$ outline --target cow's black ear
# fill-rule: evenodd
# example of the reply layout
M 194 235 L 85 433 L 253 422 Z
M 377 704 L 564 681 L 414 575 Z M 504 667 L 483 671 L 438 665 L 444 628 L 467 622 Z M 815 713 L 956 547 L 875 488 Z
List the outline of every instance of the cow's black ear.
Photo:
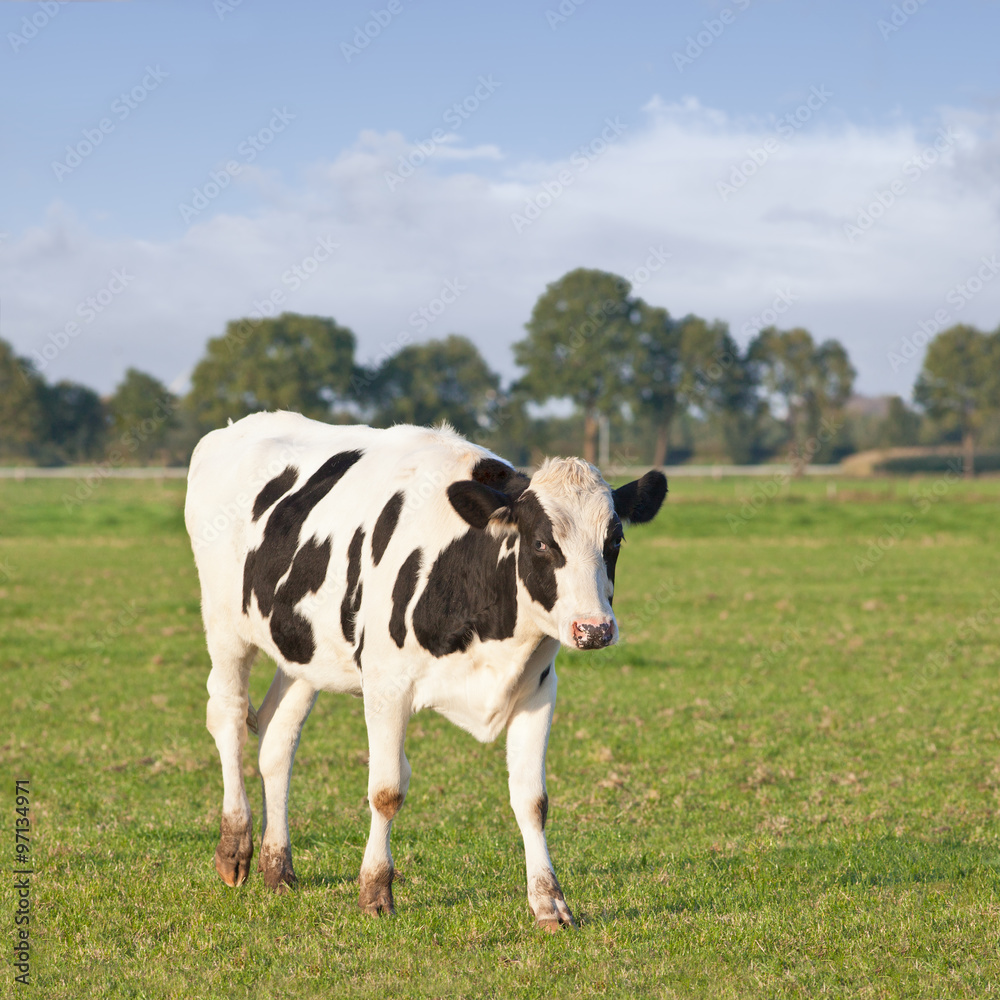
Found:
M 647 473 L 640 479 L 625 485 L 612 492 L 615 510 L 621 519 L 637 524 L 648 522 L 657 514 L 667 493 L 667 479 L 661 472 L 654 470 Z
M 471 480 L 465 480 L 451 483 L 447 489 L 448 499 L 458 514 L 471 526 L 480 529 L 485 528 L 490 519 L 503 509 L 510 514 L 510 498 L 505 494 L 482 483 Z

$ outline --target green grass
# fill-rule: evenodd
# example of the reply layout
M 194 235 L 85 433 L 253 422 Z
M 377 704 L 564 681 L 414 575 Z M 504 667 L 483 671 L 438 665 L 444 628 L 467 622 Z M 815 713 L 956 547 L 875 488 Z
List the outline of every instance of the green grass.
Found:
M 241 890 L 226 889 L 211 865 L 221 802 L 221 774 L 204 718 L 208 664 L 201 630 L 196 577 L 181 517 L 183 483 L 103 482 L 81 507 L 66 506 L 62 482 L 0 482 L 0 667 L 7 696 L 0 831 L 12 845 L 13 778 L 30 778 L 33 800 L 32 975 L 44 997 L 497 996 L 760 997 L 987 997 L 1000 995 L 1000 583 L 997 576 L 999 482 L 943 480 L 779 483 L 752 516 L 742 517 L 766 480 L 677 480 L 656 524 L 627 531 L 616 602 L 625 642 L 603 653 L 559 654 L 560 691 L 549 755 L 549 848 L 580 930 L 552 936 L 535 931 L 526 905 L 521 840 L 508 803 L 502 741 L 486 747 L 429 712 L 412 719 L 407 746 L 414 780 L 393 832 L 398 918 L 372 921 L 357 910 L 357 874 L 368 828 L 364 722 L 359 700 L 323 695 L 306 726 L 296 764 L 290 812 L 298 891 L 273 897 L 256 876 Z M 260 662 L 251 687 L 258 704 L 271 677 Z M 8 876 L 2 901 L 8 915 L 14 906 Z M 259 821 L 259 782 L 249 789 Z

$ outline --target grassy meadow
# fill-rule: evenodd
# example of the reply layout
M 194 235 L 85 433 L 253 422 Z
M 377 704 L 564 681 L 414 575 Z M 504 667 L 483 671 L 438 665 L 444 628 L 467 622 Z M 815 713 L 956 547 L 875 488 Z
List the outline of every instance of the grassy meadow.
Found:
M 1000 995 L 1000 531 L 1000 480 L 963 483 L 949 476 L 911 481 L 676 480 L 655 524 L 630 529 L 621 557 L 616 605 L 625 641 L 611 651 L 559 655 L 559 703 L 549 750 L 549 849 L 579 929 L 548 936 L 535 929 L 527 906 L 520 835 L 507 801 L 503 740 L 485 746 L 429 712 L 413 717 L 406 746 L 414 771 L 408 799 L 393 828 L 398 917 L 371 921 L 357 910 L 357 876 L 368 828 L 365 728 L 360 700 L 323 694 L 305 727 L 292 784 L 290 815 L 298 890 L 272 896 L 255 873 L 241 890 L 227 889 L 213 869 L 223 786 L 215 747 L 204 725 L 208 663 L 200 622 L 197 578 L 182 521 L 183 482 L 102 482 L 79 507 L 63 504 L 68 481 L 0 481 L 0 665 L 4 694 L 2 833 L 8 860 L 14 858 L 14 779 L 29 779 L 31 804 L 31 975 L 36 996 L 117 998 L 372 997 L 990 997 Z M 272 677 L 268 663 L 257 663 L 251 695 L 258 705 Z M 9 874 L 2 893 L 9 942 L 15 902 Z M 7 947 L 2 996 L 16 992 Z M 260 782 L 248 781 L 259 833 Z

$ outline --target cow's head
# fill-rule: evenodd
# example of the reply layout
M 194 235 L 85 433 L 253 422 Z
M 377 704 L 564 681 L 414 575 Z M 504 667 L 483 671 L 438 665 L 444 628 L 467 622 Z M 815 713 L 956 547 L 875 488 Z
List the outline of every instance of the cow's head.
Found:
M 517 550 L 518 587 L 528 595 L 530 614 L 541 630 L 571 648 L 594 649 L 611 645 L 618 640 L 617 624 L 612 609 L 615 569 L 623 532 L 623 522 L 644 523 L 656 516 L 668 489 L 665 475 L 655 470 L 613 491 L 594 467 L 578 459 L 550 459 L 529 479 L 497 460 L 480 460 L 471 479 L 450 484 L 447 495 L 454 509 L 474 528 L 490 532 Z

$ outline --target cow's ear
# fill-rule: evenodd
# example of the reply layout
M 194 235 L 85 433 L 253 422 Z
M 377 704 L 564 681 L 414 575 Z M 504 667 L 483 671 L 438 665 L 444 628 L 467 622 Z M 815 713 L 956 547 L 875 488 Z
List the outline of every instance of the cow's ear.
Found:
M 648 522 L 657 514 L 667 493 L 667 479 L 661 472 L 654 470 L 647 473 L 640 479 L 625 485 L 612 492 L 615 510 L 621 519 L 637 524 Z
M 485 484 L 472 480 L 465 480 L 451 483 L 447 489 L 448 499 L 458 514 L 471 526 L 480 529 L 485 528 L 490 519 L 496 517 L 499 521 L 512 520 L 511 501 L 509 496 Z

